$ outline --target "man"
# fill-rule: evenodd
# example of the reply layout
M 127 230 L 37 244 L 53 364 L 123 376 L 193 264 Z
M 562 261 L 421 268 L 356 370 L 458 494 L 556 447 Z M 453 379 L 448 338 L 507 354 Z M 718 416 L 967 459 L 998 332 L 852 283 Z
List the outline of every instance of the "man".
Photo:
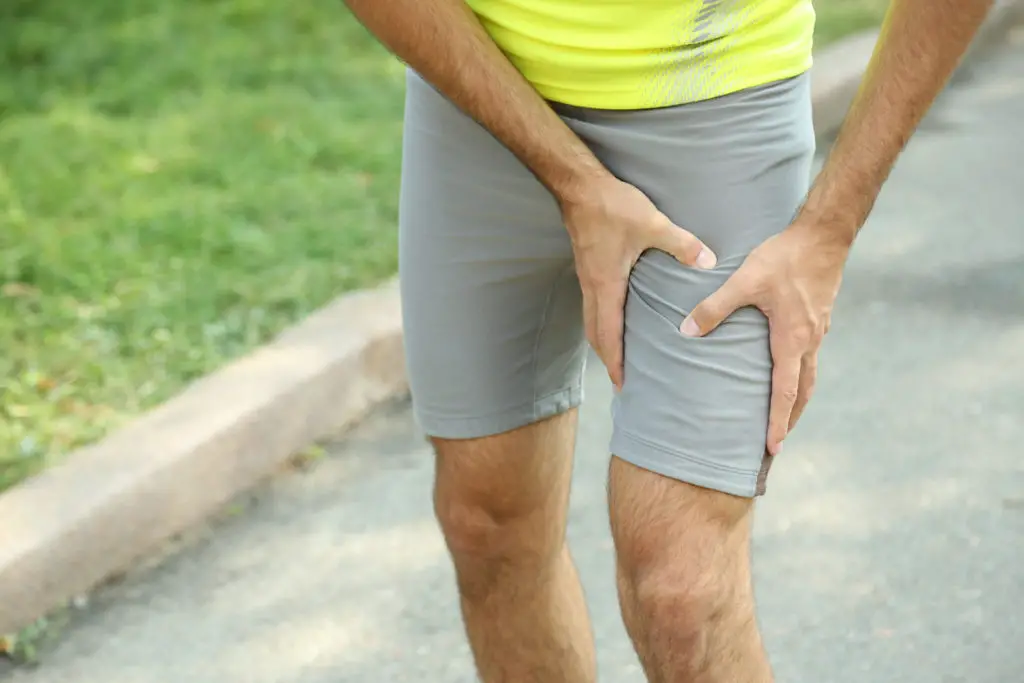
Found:
M 748 557 L 752 500 L 764 491 L 766 475 L 812 392 L 817 356 L 852 243 L 902 147 L 960 59 L 990 5 L 987 0 L 894 0 L 864 83 L 820 176 L 808 188 L 813 146 L 808 79 L 814 12 L 806 0 L 347 0 L 359 19 L 409 65 L 400 224 L 400 268 L 409 371 L 416 414 L 437 450 L 435 508 L 455 565 L 464 619 L 480 676 L 485 683 L 590 683 L 596 680 L 594 650 L 584 599 L 563 535 L 586 339 L 597 352 L 616 387 L 609 496 L 622 615 L 650 682 L 765 683 L 773 678 L 756 626 Z

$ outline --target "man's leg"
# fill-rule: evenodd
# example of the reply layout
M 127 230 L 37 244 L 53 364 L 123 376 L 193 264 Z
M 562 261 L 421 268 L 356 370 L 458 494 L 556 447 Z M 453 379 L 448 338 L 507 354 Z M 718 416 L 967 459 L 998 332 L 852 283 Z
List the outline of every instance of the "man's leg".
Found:
M 617 578 L 620 601 L 627 629 L 651 683 L 770 683 L 773 679 L 756 625 L 749 562 L 749 548 L 752 501 L 676 481 L 613 458 L 610 468 L 609 501 L 613 533 L 617 551 Z
M 455 565 L 463 616 L 479 673 L 484 683 L 592 683 L 595 679 L 595 655 L 582 589 L 564 539 L 576 421 L 576 410 L 504 434 L 472 440 L 436 440 L 437 472 L 434 496 L 436 512 Z
M 740 309 L 709 335 L 690 339 L 678 329 L 689 311 L 728 279 L 755 246 L 787 227 L 807 191 L 814 148 L 808 75 L 803 76 L 699 103 L 657 110 L 622 112 L 575 111 L 575 129 L 593 141 L 614 173 L 643 190 L 670 219 L 694 233 L 718 255 L 718 265 L 712 270 L 687 269 L 663 251 L 649 250 L 639 259 L 630 276 L 624 323 L 624 385 L 614 398 L 610 503 L 617 550 L 622 611 L 642 661 L 653 683 L 769 683 L 771 675 L 755 624 L 748 555 L 752 499 L 763 492 L 770 461 L 765 452 L 772 369 L 767 320 L 756 308 Z
M 577 407 L 582 399 L 582 374 L 586 353 L 579 285 L 572 265 L 572 248 L 554 199 L 508 150 L 411 72 L 408 80 L 399 225 L 400 278 L 407 365 L 417 422 L 432 439 L 437 455 L 434 499 L 437 516 L 455 564 L 462 610 L 476 662 L 484 683 L 594 683 L 594 652 L 581 589 L 565 545 L 565 529 Z

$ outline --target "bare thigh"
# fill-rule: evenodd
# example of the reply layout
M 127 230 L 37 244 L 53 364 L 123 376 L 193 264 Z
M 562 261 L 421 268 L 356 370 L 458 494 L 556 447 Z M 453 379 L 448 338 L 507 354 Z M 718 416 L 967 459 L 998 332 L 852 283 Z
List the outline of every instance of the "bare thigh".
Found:
M 627 627 L 652 683 L 684 681 L 695 683 L 769 683 L 771 676 L 756 625 L 750 566 L 750 532 L 754 500 L 691 485 L 647 471 L 615 457 L 610 466 L 609 498 L 611 522 L 616 549 L 620 599 Z
M 498 577 L 503 563 L 547 563 L 560 551 L 564 541 L 577 413 L 572 411 L 498 435 L 466 440 L 433 439 L 436 452 L 435 509 L 450 549 L 457 561 L 463 595 L 486 592 Z

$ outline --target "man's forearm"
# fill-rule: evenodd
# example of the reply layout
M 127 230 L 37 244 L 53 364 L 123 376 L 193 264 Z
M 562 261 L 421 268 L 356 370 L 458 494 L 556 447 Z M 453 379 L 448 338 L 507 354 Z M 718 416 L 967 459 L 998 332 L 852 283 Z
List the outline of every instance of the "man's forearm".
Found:
M 852 241 L 869 214 L 880 190 L 897 158 L 920 121 L 948 80 L 981 24 L 991 4 L 991 0 L 892 0 L 879 41 L 862 84 L 825 165 L 808 196 L 802 213 L 833 230 L 840 239 Z
M 486 128 L 518 157 L 559 200 L 568 200 L 585 186 L 587 178 L 608 173 L 587 147 L 562 121 L 500 51 L 463 0 L 344 0 L 358 19 L 385 45 L 464 111 Z

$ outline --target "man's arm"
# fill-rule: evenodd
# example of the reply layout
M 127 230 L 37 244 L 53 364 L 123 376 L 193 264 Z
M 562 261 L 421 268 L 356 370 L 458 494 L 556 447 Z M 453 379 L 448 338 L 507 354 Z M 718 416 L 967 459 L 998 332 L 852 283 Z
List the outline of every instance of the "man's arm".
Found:
M 572 243 L 582 295 L 587 338 L 607 368 L 611 381 L 620 388 L 623 381 L 623 316 L 628 278 L 633 264 L 649 247 L 663 250 L 684 264 L 702 268 L 714 267 L 717 257 L 691 233 L 673 224 L 638 189 L 616 179 L 538 94 L 497 47 L 464 0 L 345 0 L 355 15 L 382 42 L 459 107 L 498 138 L 555 196 Z
M 594 177 L 609 175 L 605 169 L 580 139 L 572 132 L 514 67 L 491 39 L 464 0 L 344 0 L 356 17 L 389 49 L 419 73 L 456 105 L 486 128 L 519 158 L 558 199 L 570 199 Z
M 883 184 L 902 149 L 962 58 L 992 4 L 991 0 L 893 0 L 864 80 L 824 167 L 812 187 L 800 212 L 788 228 L 756 248 L 724 285 L 695 308 L 680 327 L 683 334 L 694 336 L 706 335 L 737 309 L 748 305 L 757 307 L 768 316 L 773 370 L 767 448 L 772 455 L 781 451 L 782 441 L 795 424 L 810 398 L 816 380 L 817 352 L 830 323 L 831 313 L 851 245 L 871 210 Z
M 840 237 L 851 241 L 866 219 L 895 161 L 920 121 L 952 74 L 991 7 L 993 0 L 892 0 L 879 40 L 860 89 L 842 126 L 837 140 L 807 199 L 803 212 L 837 231 Z

